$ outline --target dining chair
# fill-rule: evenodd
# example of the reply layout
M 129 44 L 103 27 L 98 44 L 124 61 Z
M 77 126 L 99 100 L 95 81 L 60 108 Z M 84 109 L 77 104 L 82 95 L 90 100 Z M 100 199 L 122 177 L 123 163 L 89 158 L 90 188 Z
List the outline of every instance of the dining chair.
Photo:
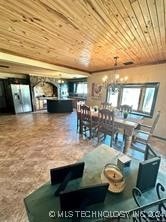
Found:
M 77 101 L 76 106 L 77 122 L 77 132 L 79 130 L 81 117 L 80 107 L 85 104 L 85 101 Z
M 119 108 L 120 114 L 121 112 L 123 119 L 124 117 L 125 114 L 123 113 L 127 113 L 127 114 L 132 112 L 132 106 L 131 106 L 124 104 L 125 105 L 121 105 Z M 125 130 L 123 129 L 118 129 L 118 133 L 121 133 L 123 136 L 123 142 L 125 139 Z M 127 119 L 127 116 L 126 117 Z
M 81 107 L 80 105 L 80 114 L 81 112 L 80 121 L 80 130 L 81 134 L 84 134 L 84 131 L 86 136 L 86 131 L 89 131 L 89 137 L 91 140 L 92 136 L 92 132 L 94 129 L 94 133 L 95 132 L 97 125 L 97 121 L 93 120 L 92 117 L 91 113 L 91 109 L 90 107 L 86 105 L 82 105 Z
M 112 103 L 105 102 L 101 102 L 100 109 L 105 109 L 112 110 L 113 108 Z
M 155 128 L 157 124 L 160 117 L 160 111 L 158 111 L 156 116 L 152 124 L 152 125 L 139 124 L 139 125 L 138 129 L 135 130 L 133 138 L 132 145 L 136 150 L 140 151 L 143 150 L 138 148 L 140 145 L 141 144 L 146 146 L 150 139 L 153 134 Z M 141 152 L 144 152 L 144 148 L 143 151 Z
M 132 106 L 131 106 L 124 104 L 125 105 L 121 105 L 119 108 L 120 111 L 122 112 L 126 112 L 131 113 L 132 111 Z
M 98 115 L 98 128 L 97 130 L 98 144 L 100 140 L 100 135 L 103 134 L 104 134 L 104 138 L 107 135 L 111 136 L 110 145 L 112 148 L 112 143 L 114 139 L 114 135 L 118 132 L 117 128 L 115 127 L 114 120 L 114 112 L 107 109 L 100 109 Z M 116 143 L 117 138 L 116 136 L 115 141 Z

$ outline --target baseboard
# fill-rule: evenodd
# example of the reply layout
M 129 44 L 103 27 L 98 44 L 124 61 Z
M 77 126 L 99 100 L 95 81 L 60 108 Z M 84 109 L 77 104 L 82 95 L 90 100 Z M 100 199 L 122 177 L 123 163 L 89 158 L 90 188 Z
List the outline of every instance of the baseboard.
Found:
M 153 135 L 151 136 L 165 141 L 166 141 L 166 138 L 161 137 Z

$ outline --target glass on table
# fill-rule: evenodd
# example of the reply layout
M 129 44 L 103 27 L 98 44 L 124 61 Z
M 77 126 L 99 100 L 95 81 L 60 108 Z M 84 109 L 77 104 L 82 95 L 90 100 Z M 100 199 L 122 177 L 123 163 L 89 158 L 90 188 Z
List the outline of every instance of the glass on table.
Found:
M 122 117 L 122 113 L 119 109 L 115 108 L 114 109 L 114 113 L 115 117 L 121 118 Z

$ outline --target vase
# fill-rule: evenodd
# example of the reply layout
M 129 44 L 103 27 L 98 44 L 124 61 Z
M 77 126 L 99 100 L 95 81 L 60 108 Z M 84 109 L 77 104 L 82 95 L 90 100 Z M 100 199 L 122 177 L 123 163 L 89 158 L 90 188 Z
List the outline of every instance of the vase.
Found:
M 125 120 L 126 118 L 127 120 L 128 114 L 128 113 L 124 113 L 123 115 Z

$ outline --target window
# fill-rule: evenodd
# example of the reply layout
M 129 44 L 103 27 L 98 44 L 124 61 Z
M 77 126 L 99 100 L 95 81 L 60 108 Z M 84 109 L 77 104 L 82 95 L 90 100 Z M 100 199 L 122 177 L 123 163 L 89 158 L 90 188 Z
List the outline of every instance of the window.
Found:
M 140 114 L 146 116 L 152 117 L 154 110 L 156 100 L 159 84 L 160 83 L 146 83 L 142 84 L 126 84 L 122 85 L 122 86 L 119 91 L 118 91 L 113 94 L 111 94 L 111 90 L 109 89 L 108 88 L 107 95 L 107 102 L 112 103 L 113 106 L 115 107 L 119 107 L 120 105 L 124 105 L 124 104 L 132 106 L 133 110 L 133 113 Z
M 113 107 L 117 107 L 118 105 L 118 98 L 119 92 L 117 91 L 113 94 L 112 95 L 110 90 L 108 90 L 107 102 L 112 104 Z
M 121 105 L 122 103 L 122 105 L 126 104 L 127 105 L 132 106 L 133 111 L 134 110 L 137 110 L 138 109 L 139 99 L 141 89 L 139 88 L 123 88 L 122 99 Z
M 151 110 L 152 105 L 154 96 L 155 94 L 155 88 L 146 88 L 145 95 L 143 103 L 143 107 L 142 108 L 143 112 L 145 112 L 149 113 Z
M 80 83 L 75 83 L 74 86 L 74 92 L 77 94 L 85 94 L 83 95 L 87 94 L 87 82 L 78 82 Z

